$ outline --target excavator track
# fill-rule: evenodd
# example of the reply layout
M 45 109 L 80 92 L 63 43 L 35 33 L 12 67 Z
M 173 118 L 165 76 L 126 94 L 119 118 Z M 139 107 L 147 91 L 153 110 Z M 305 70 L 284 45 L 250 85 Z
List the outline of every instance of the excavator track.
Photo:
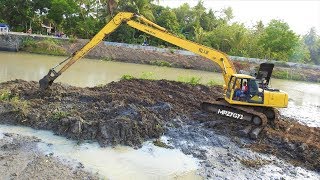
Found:
M 278 118 L 279 114 L 277 110 L 273 108 L 263 107 L 256 107 L 246 106 L 234 105 L 230 104 L 223 99 L 220 98 L 213 102 L 203 102 L 201 105 L 201 109 L 209 113 L 213 113 L 218 115 L 227 117 L 232 118 L 239 121 L 245 122 L 249 125 L 239 132 L 243 135 L 248 136 L 253 139 L 257 139 L 259 135 L 263 128 L 269 124 L 275 125 L 275 120 L 279 119 Z

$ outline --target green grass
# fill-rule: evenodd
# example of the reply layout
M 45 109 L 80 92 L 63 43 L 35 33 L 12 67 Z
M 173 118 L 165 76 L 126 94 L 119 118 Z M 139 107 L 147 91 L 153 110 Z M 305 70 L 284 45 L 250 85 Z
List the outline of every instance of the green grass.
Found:
M 78 42 L 78 40 L 76 36 L 72 35 L 69 37 L 69 41 L 70 43 L 74 43 Z
M 153 65 L 159 66 L 162 67 L 172 67 L 172 64 L 166 61 L 158 60 L 154 61 L 151 61 L 150 64 Z
M 25 38 L 22 42 L 22 49 L 20 50 L 32 53 L 42 54 L 53 55 L 62 56 L 67 54 L 66 50 L 60 45 L 59 41 L 49 38 L 37 41 L 31 38 Z
M 122 74 L 121 80 L 130 80 L 135 78 L 133 76 L 128 74 L 124 74 L 123 76 Z
M 192 85 L 196 85 L 200 84 L 201 78 L 201 77 L 192 76 L 190 77 L 185 77 L 179 76 L 177 81 L 180 82 L 181 82 Z
M 290 72 L 286 70 L 275 70 L 274 72 L 273 70 L 272 77 L 280 79 L 286 79 L 290 80 L 305 81 L 306 79 L 307 78 L 303 75 L 299 73 L 297 73 L 293 71 Z
M 9 101 L 13 98 L 15 97 L 11 94 L 11 92 L 7 90 L 2 90 L 0 93 L 0 101 Z
M 213 80 L 210 80 L 207 84 L 207 86 L 215 86 L 219 84 L 215 81 Z
M 155 80 L 155 74 L 152 72 L 142 72 L 141 77 L 140 75 L 140 79 L 153 80 Z
M 21 99 L 17 96 L 13 94 L 8 90 L 1 90 L 0 93 L 0 101 L 8 102 L 8 103 L 12 105 L 12 106 L 15 111 L 19 111 L 23 113 L 22 114 L 26 115 L 27 111 L 28 113 L 28 108 L 29 106 L 27 101 Z
M 56 111 L 58 112 L 53 112 L 51 116 L 51 119 L 55 121 L 57 121 L 67 117 L 71 114 L 70 113 L 62 111 Z
M 106 61 L 113 61 L 112 57 L 105 57 L 101 60 Z

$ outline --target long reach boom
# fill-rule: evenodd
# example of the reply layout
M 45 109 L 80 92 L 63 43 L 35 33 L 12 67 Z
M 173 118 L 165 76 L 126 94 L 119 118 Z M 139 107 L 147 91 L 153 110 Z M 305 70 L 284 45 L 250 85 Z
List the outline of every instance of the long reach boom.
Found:
M 96 46 L 107 36 L 117 29 L 120 25 L 125 23 L 131 27 L 163 40 L 170 43 L 187 50 L 209 59 L 218 64 L 222 70 L 225 84 L 226 86 L 229 81 L 229 79 L 232 74 L 236 74 L 236 71 L 232 63 L 226 54 L 217 50 L 205 46 L 185 39 L 180 38 L 174 35 L 169 32 L 164 28 L 154 23 L 142 16 L 133 13 L 125 12 L 120 12 L 95 35 L 90 41 L 79 50 L 75 52 L 69 57 L 54 67 L 49 70 L 48 74 L 39 81 L 41 90 L 46 90 L 53 82 L 57 78 L 73 64 L 84 56 L 92 49 Z M 58 72 L 54 69 L 63 64 L 64 65 Z

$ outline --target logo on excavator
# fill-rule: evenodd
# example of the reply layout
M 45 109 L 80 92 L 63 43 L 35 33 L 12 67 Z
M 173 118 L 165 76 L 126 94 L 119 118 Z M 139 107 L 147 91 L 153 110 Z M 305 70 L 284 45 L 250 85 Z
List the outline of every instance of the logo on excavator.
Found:
M 218 109 L 217 115 L 218 114 L 223 115 L 229 117 L 231 117 L 237 119 L 243 119 L 244 116 L 241 114 L 235 113 L 230 111 Z
M 199 48 L 199 52 L 204 54 L 208 54 L 209 51 L 202 48 Z

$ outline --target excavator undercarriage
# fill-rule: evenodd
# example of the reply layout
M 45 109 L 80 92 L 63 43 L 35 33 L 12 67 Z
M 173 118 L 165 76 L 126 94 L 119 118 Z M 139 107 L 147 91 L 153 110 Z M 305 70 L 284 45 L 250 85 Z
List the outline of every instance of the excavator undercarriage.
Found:
M 227 117 L 236 121 L 241 121 L 248 125 L 240 131 L 240 134 L 244 136 L 248 136 L 253 139 L 257 139 L 260 133 L 266 125 L 274 126 L 276 120 L 278 119 L 279 113 L 277 109 L 270 107 L 258 107 L 250 106 L 236 105 L 230 104 L 223 99 L 225 98 L 220 98 L 213 102 L 205 102 L 201 103 L 201 107 L 203 111 L 210 113 L 217 114 L 217 115 Z

